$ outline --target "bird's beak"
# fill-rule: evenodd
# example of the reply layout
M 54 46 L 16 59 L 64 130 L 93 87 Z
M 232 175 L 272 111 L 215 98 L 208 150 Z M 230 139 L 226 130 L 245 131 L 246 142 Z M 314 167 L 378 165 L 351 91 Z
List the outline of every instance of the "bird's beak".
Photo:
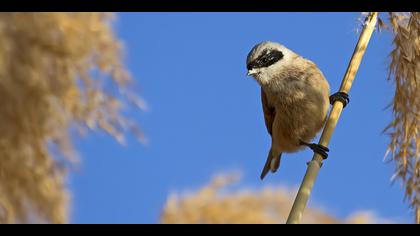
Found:
M 255 74 L 258 72 L 254 69 L 252 69 L 247 72 L 247 76 L 250 76 Z

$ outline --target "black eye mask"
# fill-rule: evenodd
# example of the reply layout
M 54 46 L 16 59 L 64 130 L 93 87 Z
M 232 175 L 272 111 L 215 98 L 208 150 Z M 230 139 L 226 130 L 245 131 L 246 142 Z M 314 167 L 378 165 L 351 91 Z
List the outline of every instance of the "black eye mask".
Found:
M 247 69 L 250 70 L 256 68 L 260 68 L 267 67 L 275 63 L 283 58 L 284 56 L 282 52 L 277 50 L 272 50 L 270 51 L 266 49 L 267 50 L 264 50 L 260 56 L 256 59 L 247 64 Z

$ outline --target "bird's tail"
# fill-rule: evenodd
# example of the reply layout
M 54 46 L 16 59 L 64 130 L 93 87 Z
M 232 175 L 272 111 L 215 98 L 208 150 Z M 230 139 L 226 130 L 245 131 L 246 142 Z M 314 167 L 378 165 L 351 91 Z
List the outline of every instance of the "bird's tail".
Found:
M 281 157 L 281 153 L 277 156 L 272 154 L 272 150 L 270 148 L 270 151 L 268 155 L 268 157 L 265 164 L 260 177 L 262 181 L 267 174 L 270 170 L 273 173 L 277 171 L 280 165 Z

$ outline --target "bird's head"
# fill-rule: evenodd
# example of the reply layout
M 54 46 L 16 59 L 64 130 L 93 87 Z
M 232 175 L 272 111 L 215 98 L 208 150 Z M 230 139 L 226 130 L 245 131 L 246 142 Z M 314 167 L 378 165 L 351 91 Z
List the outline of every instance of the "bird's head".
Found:
M 276 74 L 278 74 L 288 66 L 296 54 L 291 51 L 282 45 L 278 43 L 266 41 L 258 44 L 252 48 L 247 57 L 247 61 L 246 62 L 247 66 L 248 76 L 252 76 L 262 85 L 270 82 L 270 80 L 274 78 Z

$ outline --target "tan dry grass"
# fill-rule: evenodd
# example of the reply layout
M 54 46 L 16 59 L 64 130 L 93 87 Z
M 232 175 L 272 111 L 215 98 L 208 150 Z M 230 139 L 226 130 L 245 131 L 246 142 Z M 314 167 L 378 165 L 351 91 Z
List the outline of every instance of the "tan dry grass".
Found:
M 68 221 L 68 205 L 69 197 L 65 184 L 66 172 L 70 160 L 77 160 L 70 136 L 75 129 L 81 134 L 88 130 L 104 130 L 121 142 L 124 142 L 124 130 L 137 128 L 134 123 L 126 119 L 121 113 L 123 105 L 136 98 L 129 88 L 130 77 L 122 62 L 121 45 L 112 30 L 113 14 L 103 13 L 0 13 L 0 201 L 0 223 L 64 223 Z M 141 100 L 136 99 L 138 105 L 143 105 Z M 134 129 L 141 137 L 142 133 Z
M 419 159 L 420 155 L 420 134 L 419 130 L 420 124 L 420 13 L 416 12 L 408 13 L 392 13 L 388 13 L 389 19 L 380 21 L 382 27 L 388 29 L 393 35 L 393 49 L 390 54 L 389 75 L 388 80 L 394 82 L 395 86 L 395 92 L 391 106 L 393 114 L 393 121 L 383 130 L 390 136 L 390 141 L 386 155 L 392 159 L 396 165 L 395 173 L 393 179 L 401 179 L 405 188 L 405 198 L 410 202 L 410 206 L 415 209 L 416 215 L 416 222 L 420 224 L 420 163 Z
M 289 188 L 277 187 L 265 188 L 260 191 L 243 190 L 233 191 L 229 190 L 230 186 L 240 179 L 235 175 L 218 175 L 211 182 L 195 192 L 187 194 L 171 194 L 168 198 L 163 210 L 161 217 L 160 222 L 166 224 L 268 224 L 285 223 L 291 207 L 296 191 Z M 309 208 L 305 212 L 301 223 L 312 224 L 338 224 L 347 223 L 351 224 L 374 223 L 383 223 L 382 220 L 378 220 L 375 215 L 367 211 L 357 212 L 346 219 L 339 219 L 326 212 L 320 208 Z

